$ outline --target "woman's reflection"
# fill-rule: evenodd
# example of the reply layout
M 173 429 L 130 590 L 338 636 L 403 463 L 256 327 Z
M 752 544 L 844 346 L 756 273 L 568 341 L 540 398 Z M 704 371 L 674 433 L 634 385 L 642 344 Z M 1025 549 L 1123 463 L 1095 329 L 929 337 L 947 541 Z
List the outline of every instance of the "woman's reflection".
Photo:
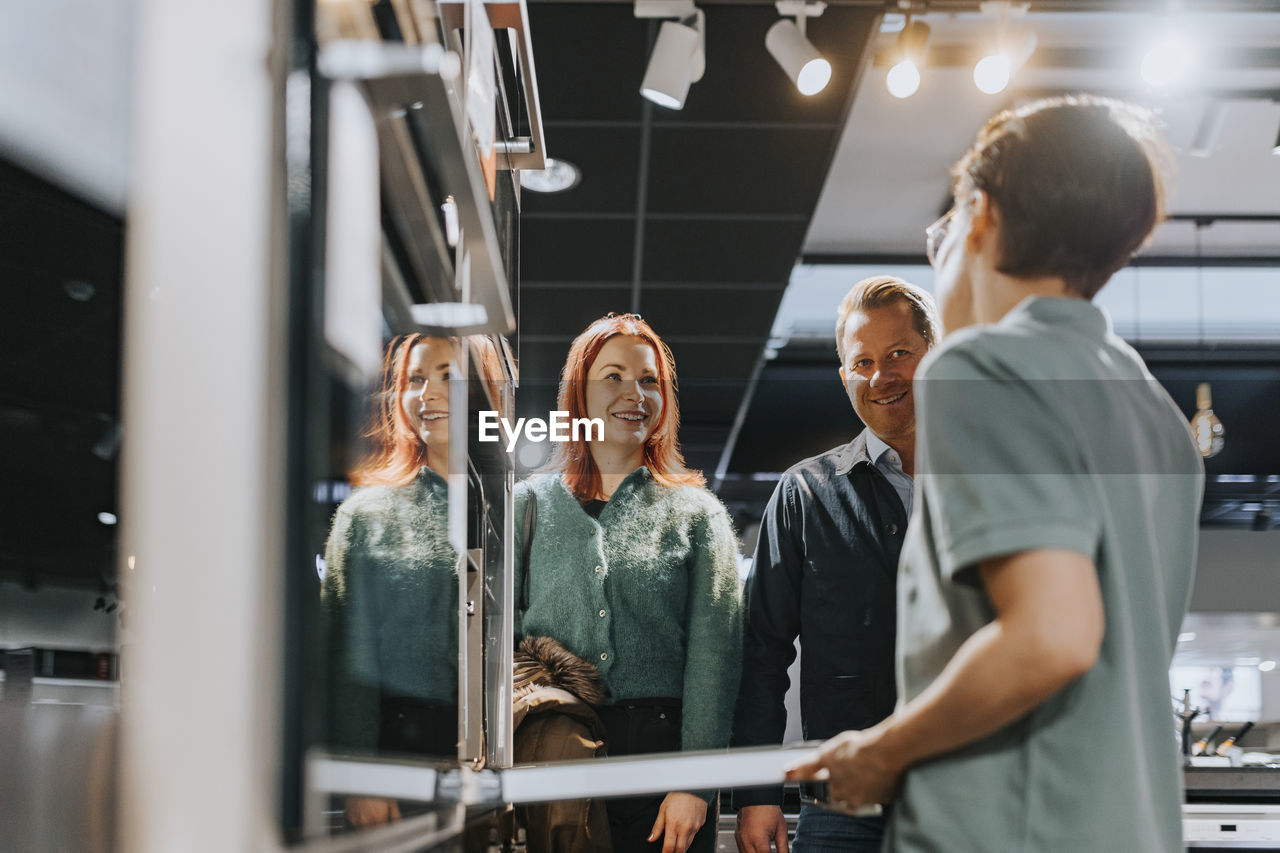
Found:
M 458 559 L 447 537 L 447 504 L 449 381 L 457 372 L 459 342 L 412 333 L 392 341 L 384 360 L 383 381 L 370 433 L 375 449 L 349 476 L 356 489 L 336 511 L 326 550 L 327 568 L 322 591 L 330 641 L 330 746 L 338 751 L 457 757 Z M 358 827 L 399 818 L 395 800 L 352 797 L 346 803 L 347 818 Z

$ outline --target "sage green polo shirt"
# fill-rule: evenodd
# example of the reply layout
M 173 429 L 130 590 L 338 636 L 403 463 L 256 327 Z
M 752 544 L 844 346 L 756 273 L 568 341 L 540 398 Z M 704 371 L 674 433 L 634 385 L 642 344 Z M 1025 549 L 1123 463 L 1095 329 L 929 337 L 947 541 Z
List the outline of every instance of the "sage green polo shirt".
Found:
M 963 643 L 995 615 L 976 568 L 985 559 L 1043 547 L 1077 551 L 1095 562 L 1105 610 L 1105 633 L 1099 659 L 1089 672 L 1020 720 L 984 739 L 910 769 L 890 824 L 885 850 L 960 853 L 1090 853 L 1181 850 L 1181 778 L 1166 674 L 1190 596 L 1204 471 L 1185 419 L 1133 350 L 1112 332 L 1108 315 L 1082 299 L 1028 298 L 996 324 L 954 333 L 922 363 L 917 376 L 917 497 L 899 569 L 898 677 L 901 703 L 915 698 L 938 676 Z

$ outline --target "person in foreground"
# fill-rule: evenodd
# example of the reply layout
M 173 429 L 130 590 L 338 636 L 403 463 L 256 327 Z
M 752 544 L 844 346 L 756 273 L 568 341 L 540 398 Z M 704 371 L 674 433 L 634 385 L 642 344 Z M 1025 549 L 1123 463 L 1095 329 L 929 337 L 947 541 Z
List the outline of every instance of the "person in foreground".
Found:
M 917 374 L 917 515 L 904 546 L 898 585 L 898 707 L 889 719 L 869 729 L 842 733 L 789 773 L 792 778 L 828 778 L 832 805 L 846 810 L 893 801 L 886 851 L 1168 851 L 1181 849 L 1181 775 L 1171 735 L 1167 671 L 1191 590 L 1204 471 L 1186 422 L 1134 351 L 1112 332 L 1109 318 L 1089 301 L 1143 243 L 1162 217 L 1161 147 L 1148 114 L 1126 104 L 1085 95 L 1037 102 L 993 117 L 955 168 L 954 209 L 927 232 L 930 261 L 934 265 L 945 338 Z
M 514 519 L 523 519 L 527 500 L 536 500 L 536 522 L 528 549 L 528 566 L 517 565 L 516 590 L 528 590 L 515 630 L 526 637 L 550 637 L 599 670 L 611 699 L 598 710 L 609 755 L 726 748 L 740 670 L 741 638 L 736 539 L 726 508 L 704 486 L 702 474 L 686 467 L 677 442 L 678 414 L 674 360 L 668 347 L 637 314 L 609 315 L 592 323 L 573 342 L 563 369 L 557 406 L 572 418 L 600 419 L 604 433 L 559 444 L 549 471 L 516 486 Z M 610 799 L 606 805 L 614 853 L 715 851 L 718 800 L 716 791 L 676 791 L 652 797 Z M 523 532 L 517 524 L 516 554 L 524 552 Z
M 840 304 L 835 332 L 841 379 L 855 412 L 866 426 L 851 442 L 799 463 L 784 473 L 765 511 L 746 589 L 743 673 L 734 720 L 733 746 L 781 744 L 788 719 L 784 705 L 797 636 L 802 644 L 800 683 L 802 728 L 805 740 L 830 737 L 844 730 L 870 726 L 889 716 L 895 705 L 894 659 L 896 571 L 911 509 L 915 448 L 915 398 L 911 387 L 917 367 L 936 339 L 936 308 L 928 293 L 893 276 L 875 276 L 856 283 Z M 880 851 L 885 817 L 851 817 L 807 804 L 802 806 L 794 842 L 795 853 Z M 787 852 L 787 829 L 780 786 L 733 791 L 737 815 L 735 836 L 740 853 L 768 853 L 771 842 L 780 853 Z

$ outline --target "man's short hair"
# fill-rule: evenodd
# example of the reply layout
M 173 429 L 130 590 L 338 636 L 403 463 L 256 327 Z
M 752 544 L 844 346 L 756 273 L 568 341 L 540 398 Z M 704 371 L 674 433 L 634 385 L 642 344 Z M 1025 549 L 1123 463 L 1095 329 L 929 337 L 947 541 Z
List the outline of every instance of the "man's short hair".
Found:
M 983 190 L 998 210 L 1001 242 L 998 271 L 1019 278 L 1060 276 L 1071 291 L 1090 300 L 1145 242 L 1164 215 L 1164 190 L 1161 167 L 1171 161 L 1150 112 L 1125 102 L 1085 95 L 1073 95 L 1042 100 L 997 114 L 983 127 L 973 145 L 953 169 L 955 199 L 959 206 L 975 190 Z
M 852 313 L 882 307 L 900 301 L 905 302 L 912 311 L 914 327 L 931 349 L 936 344 L 938 323 L 936 306 L 930 294 L 922 289 L 900 278 L 892 276 L 873 276 L 856 283 L 840 303 L 835 331 L 837 350 L 842 368 L 844 364 L 844 338 L 847 322 Z

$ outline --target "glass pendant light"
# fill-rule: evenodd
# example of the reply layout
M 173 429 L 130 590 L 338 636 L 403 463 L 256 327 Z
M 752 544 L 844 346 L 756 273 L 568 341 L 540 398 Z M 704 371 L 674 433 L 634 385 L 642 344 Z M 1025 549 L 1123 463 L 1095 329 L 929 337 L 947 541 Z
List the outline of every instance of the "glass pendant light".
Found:
M 1225 442 L 1225 431 L 1220 419 L 1213 413 L 1210 384 L 1202 381 L 1196 388 L 1197 410 L 1191 421 L 1193 436 L 1201 455 L 1205 458 L 1213 457 L 1221 451 Z
M 1202 382 L 1197 385 L 1196 398 L 1197 410 L 1190 423 L 1195 442 L 1202 456 L 1207 459 L 1217 455 L 1222 450 L 1225 443 L 1225 430 L 1220 420 L 1213 411 L 1210 383 Z M 1195 227 L 1195 245 L 1197 265 L 1198 330 L 1202 370 L 1204 365 L 1204 293 L 1201 233 L 1205 223 L 1197 221 Z

